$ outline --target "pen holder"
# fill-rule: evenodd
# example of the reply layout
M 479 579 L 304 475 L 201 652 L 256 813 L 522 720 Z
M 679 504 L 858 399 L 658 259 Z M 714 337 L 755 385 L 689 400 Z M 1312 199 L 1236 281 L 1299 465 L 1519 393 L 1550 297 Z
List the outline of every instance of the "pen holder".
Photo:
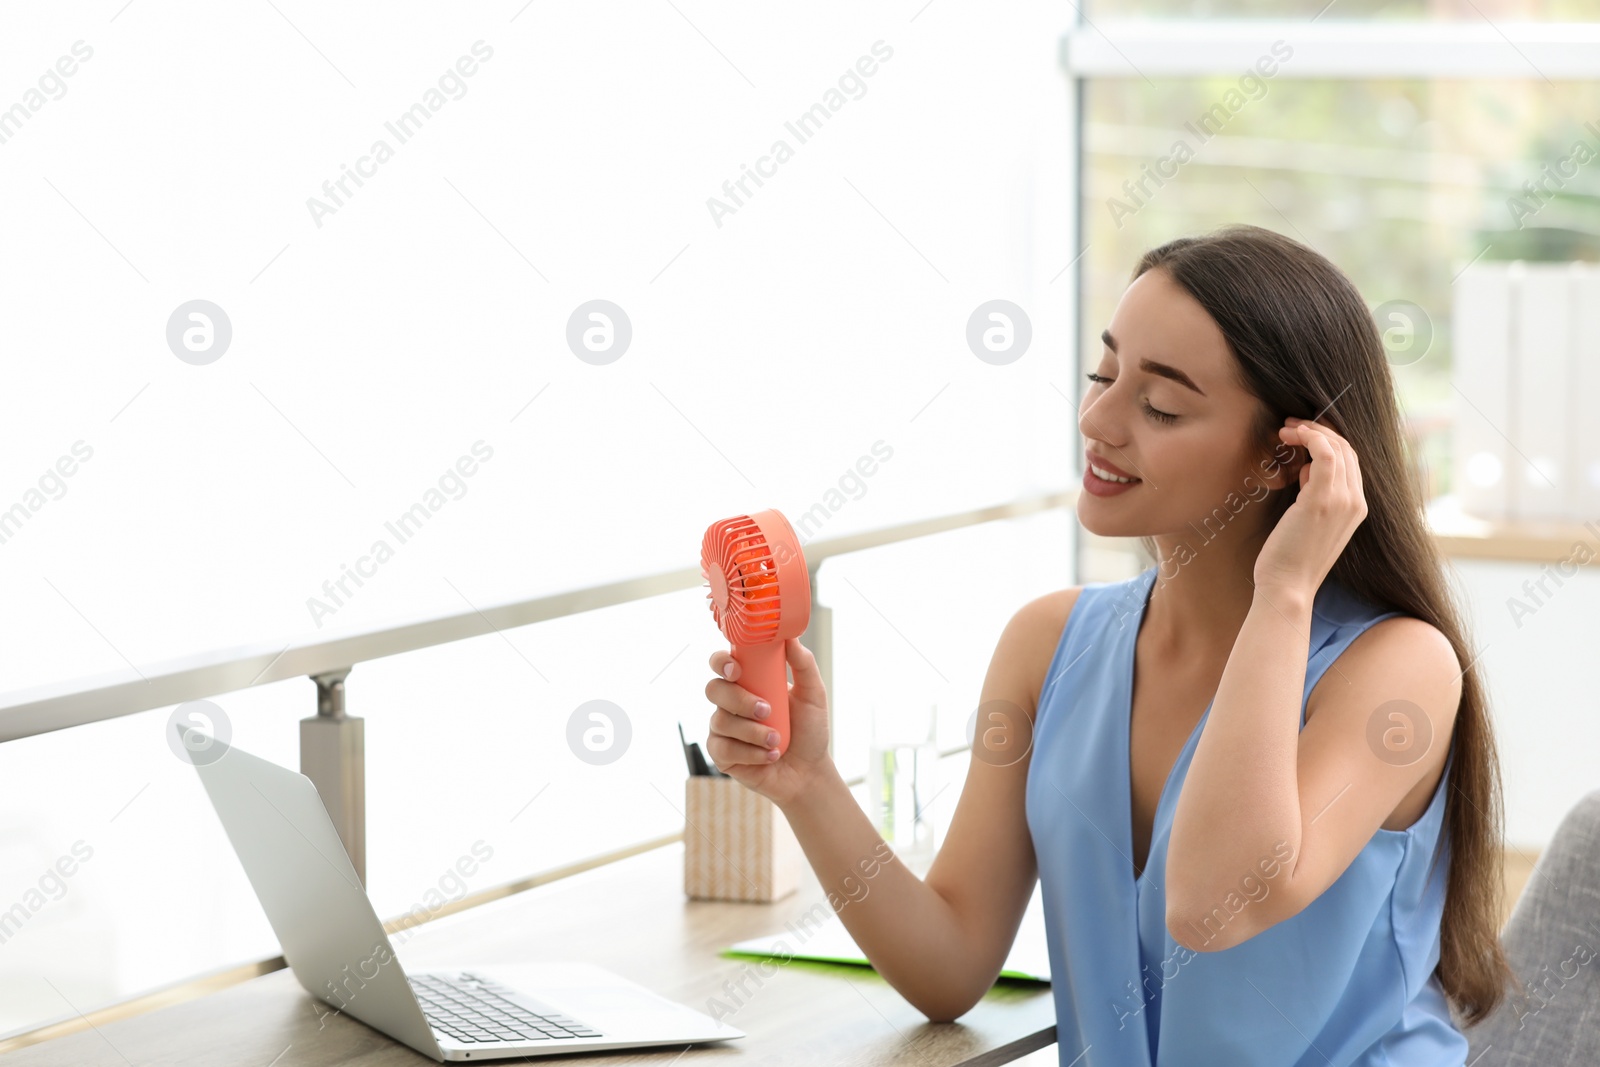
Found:
M 689 899 L 764 902 L 779 900 L 799 888 L 803 854 L 788 821 L 774 803 L 729 777 L 692 775 L 686 779 L 686 805 L 684 889 Z

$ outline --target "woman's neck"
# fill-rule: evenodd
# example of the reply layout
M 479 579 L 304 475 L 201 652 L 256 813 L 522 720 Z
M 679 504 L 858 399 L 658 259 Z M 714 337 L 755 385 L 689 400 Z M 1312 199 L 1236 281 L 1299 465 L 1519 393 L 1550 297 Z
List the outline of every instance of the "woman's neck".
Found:
M 1254 601 L 1254 564 L 1269 531 L 1229 530 L 1210 540 L 1159 535 L 1154 538 L 1160 558 L 1140 634 L 1155 649 L 1180 660 L 1208 662 L 1217 659 L 1225 661 Z

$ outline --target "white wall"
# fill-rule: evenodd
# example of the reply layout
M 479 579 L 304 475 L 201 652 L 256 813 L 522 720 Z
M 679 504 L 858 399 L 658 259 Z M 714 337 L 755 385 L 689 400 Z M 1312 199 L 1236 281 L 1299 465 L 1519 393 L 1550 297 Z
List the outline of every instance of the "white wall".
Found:
M 1561 818 L 1583 795 L 1600 788 L 1595 756 L 1600 750 L 1600 665 L 1595 654 L 1600 628 L 1600 576 L 1594 567 L 1582 567 L 1574 577 L 1548 579 L 1542 592 L 1535 585 L 1547 568 L 1537 564 L 1462 560 L 1453 563 L 1458 600 L 1467 610 L 1488 685 L 1503 778 L 1507 842 L 1511 847 L 1537 851 L 1549 840 Z M 1533 613 L 1514 612 L 1510 602 L 1513 598 Z

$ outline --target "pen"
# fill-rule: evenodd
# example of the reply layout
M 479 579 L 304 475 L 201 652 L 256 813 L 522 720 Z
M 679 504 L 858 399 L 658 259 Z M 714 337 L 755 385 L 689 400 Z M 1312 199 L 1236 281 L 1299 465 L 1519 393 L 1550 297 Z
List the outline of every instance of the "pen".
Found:
M 690 743 L 686 741 L 680 721 L 678 728 L 690 776 L 705 776 L 728 777 L 727 775 L 708 761 L 697 743 Z
M 678 725 L 678 730 L 686 761 L 689 775 L 694 776 L 703 772 L 697 769 L 695 754 L 686 740 L 684 736 L 681 721 Z

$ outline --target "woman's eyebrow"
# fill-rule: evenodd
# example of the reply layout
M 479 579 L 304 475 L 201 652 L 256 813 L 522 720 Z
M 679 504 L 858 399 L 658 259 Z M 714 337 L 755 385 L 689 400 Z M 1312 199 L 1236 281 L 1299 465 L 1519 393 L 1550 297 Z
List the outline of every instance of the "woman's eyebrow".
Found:
M 1206 395 L 1189 376 L 1177 368 L 1145 358 L 1140 361 L 1140 369 L 1145 372 L 1170 379 L 1192 390 L 1202 396 Z M 1117 343 L 1107 328 L 1102 331 L 1101 338 L 1104 343 L 1113 353 L 1117 353 Z

